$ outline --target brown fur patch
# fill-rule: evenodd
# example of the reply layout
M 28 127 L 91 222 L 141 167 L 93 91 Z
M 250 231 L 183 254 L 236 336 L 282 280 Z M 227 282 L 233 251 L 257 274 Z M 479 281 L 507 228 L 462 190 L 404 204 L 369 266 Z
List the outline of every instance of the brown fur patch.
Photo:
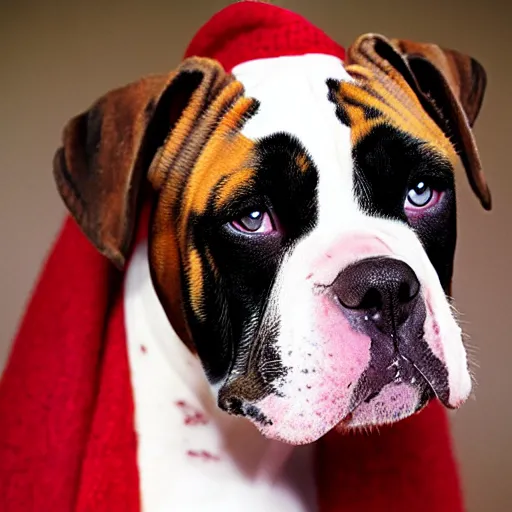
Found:
M 200 320 L 204 318 L 202 307 L 205 272 L 216 273 L 211 256 L 202 258 L 193 244 L 189 229 L 192 225 L 191 217 L 203 215 L 210 205 L 220 208 L 250 182 L 252 175 L 252 155 L 254 143 L 240 134 L 240 130 L 257 105 L 255 101 L 243 96 L 243 85 L 232 78 L 206 107 L 200 96 L 189 104 L 152 165 L 151 181 L 160 191 L 151 232 L 150 257 L 161 301 L 172 318 L 181 313 L 182 286 L 186 288 L 194 315 Z M 181 278 L 181 262 L 185 262 L 184 283 Z
M 370 133 L 374 127 L 385 124 L 390 125 L 422 141 L 427 145 L 454 163 L 456 159 L 456 155 L 452 145 L 444 133 L 425 111 L 417 97 L 402 76 L 393 69 L 387 70 L 385 76 L 379 71 L 367 69 L 363 72 L 360 66 L 347 66 L 347 72 L 353 76 L 355 82 L 340 82 L 336 95 L 337 100 L 342 106 L 350 122 L 352 144 L 355 145 Z M 367 111 L 372 111 L 374 115 L 368 116 Z
M 254 175 L 254 170 L 249 168 L 243 168 L 235 172 L 234 172 L 225 178 L 218 190 L 215 199 L 215 208 L 220 209 L 241 190 L 251 184 L 252 184 Z
M 188 264 L 186 268 L 186 272 L 188 280 L 190 303 L 193 311 L 197 318 L 202 319 L 203 317 L 202 303 L 203 291 L 203 267 L 200 255 L 197 250 L 197 249 L 193 248 L 189 251 L 188 258 Z
M 308 159 L 306 155 L 302 153 L 301 153 L 296 156 L 295 161 L 296 164 L 300 171 L 303 173 L 307 172 L 310 166 L 309 160 Z

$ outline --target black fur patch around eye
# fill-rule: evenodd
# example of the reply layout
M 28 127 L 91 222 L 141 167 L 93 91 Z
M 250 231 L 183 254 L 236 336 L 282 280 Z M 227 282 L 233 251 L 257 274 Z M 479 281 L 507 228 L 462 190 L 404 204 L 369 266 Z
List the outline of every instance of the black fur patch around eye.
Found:
M 263 194 L 267 196 L 276 214 L 284 235 L 284 239 L 287 244 L 293 243 L 311 230 L 317 222 L 318 214 L 317 196 L 318 170 L 305 148 L 297 138 L 285 133 L 277 133 L 259 141 L 257 148 L 258 159 L 257 172 L 258 178 Z M 307 161 L 307 169 L 303 168 L 296 163 L 299 158 Z
M 275 378 L 286 371 L 280 364 L 279 356 L 272 347 L 279 333 L 279 321 L 275 318 L 271 330 L 261 323 L 280 264 L 285 253 L 296 241 L 307 234 L 316 224 L 318 216 L 317 194 L 318 172 L 314 163 L 299 140 L 287 133 L 278 133 L 258 140 L 255 147 L 254 182 L 249 191 L 242 189 L 242 197 L 232 196 L 232 204 L 217 210 L 212 205 L 202 217 L 193 218 L 192 243 L 200 255 L 210 253 L 215 269 L 206 258 L 202 258 L 204 317 L 200 322 L 188 308 L 187 314 L 196 347 L 211 381 L 217 382 L 225 377 L 232 368 L 242 369 L 251 364 L 251 371 L 263 371 L 253 381 L 262 397 Z M 236 216 L 247 214 L 247 208 L 270 209 L 279 230 L 268 235 L 249 235 L 237 232 L 229 226 L 229 221 L 236 220 Z M 266 365 L 258 364 L 254 357 L 265 359 Z M 269 347 L 262 347 L 267 342 Z M 250 353 L 253 360 L 248 360 Z
M 389 125 L 378 125 L 352 149 L 354 165 L 354 192 L 360 207 L 370 215 L 407 222 L 417 232 L 446 292 L 449 287 L 453 269 L 453 262 L 456 238 L 456 211 L 453 170 L 449 162 L 422 142 L 403 132 Z M 404 203 L 409 189 L 414 187 L 419 181 L 425 181 L 431 187 L 444 193 L 443 199 L 429 213 L 414 221 L 409 221 L 404 210 Z

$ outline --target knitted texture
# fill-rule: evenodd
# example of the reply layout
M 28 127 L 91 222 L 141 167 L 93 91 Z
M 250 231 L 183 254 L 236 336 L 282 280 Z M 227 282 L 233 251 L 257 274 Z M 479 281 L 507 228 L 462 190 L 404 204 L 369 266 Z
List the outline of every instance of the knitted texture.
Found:
M 257 59 L 313 53 L 319 53 L 336 56 L 343 60 L 345 56 L 345 50 L 322 31 L 303 17 L 291 11 L 268 4 L 253 2 L 239 2 L 226 8 L 215 15 L 198 31 L 185 52 L 185 57 L 197 56 L 214 58 L 222 64 L 227 72 L 238 64 Z

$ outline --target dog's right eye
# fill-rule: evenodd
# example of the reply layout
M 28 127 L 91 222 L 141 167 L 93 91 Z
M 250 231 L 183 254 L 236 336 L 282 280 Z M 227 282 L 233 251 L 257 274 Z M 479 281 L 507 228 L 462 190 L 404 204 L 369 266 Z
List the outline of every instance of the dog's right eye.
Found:
M 416 217 L 428 211 L 440 201 L 443 195 L 439 190 L 437 190 L 424 181 L 419 181 L 415 186 L 408 191 L 404 206 L 405 211 L 407 215 Z
M 231 226 L 238 231 L 245 233 L 256 234 L 265 234 L 274 231 L 274 226 L 271 218 L 268 212 L 261 210 L 254 210 L 236 220 L 231 222 Z

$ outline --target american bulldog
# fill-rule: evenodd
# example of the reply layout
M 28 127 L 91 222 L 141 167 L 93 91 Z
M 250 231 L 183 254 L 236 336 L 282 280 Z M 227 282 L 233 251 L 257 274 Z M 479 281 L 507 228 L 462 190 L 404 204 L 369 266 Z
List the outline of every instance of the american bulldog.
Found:
M 239 499 L 258 501 L 262 510 L 313 510 L 310 453 L 292 445 L 310 445 L 333 428 L 348 430 L 396 422 L 421 410 L 430 400 L 439 399 L 447 408 L 457 408 L 470 396 L 471 380 L 463 340 L 450 297 L 456 235 L 455 166 L 460 157 L 472 189 L 487 210 L 491 202 L 471 128 L 481 107 L 486 81 L 484 69 L 474 59 L 440 47 L 366 34 L 349 47 L 344 63 L 335 56 L 312 54 L 253 60 L 236 66 L 228 74 L 217 61 L 192 56 L 169 74 L 147 77 L 104 95 L 89 110 L 69 121 L 54 161 L 54 177 L 65 204 L 91 242 L 120 268 L 128 264 L 125 311 L 139 436 L 139 457 L 148 510 L 159 510 L 172 486 L 172 505 L 193 511 L 193 503 L 213 503 L 222 489 L 224 510 L 239 510 Z M 134 245 L 134 234 L 142 204 L 150 204 L 148 241 Z M 246 477 L 259 472 L 282 484 L 278 499 L 263 482 Z M 218 465 L 195 465 L 195 461 L 220 461 L 219 452 L 231 454 Z

